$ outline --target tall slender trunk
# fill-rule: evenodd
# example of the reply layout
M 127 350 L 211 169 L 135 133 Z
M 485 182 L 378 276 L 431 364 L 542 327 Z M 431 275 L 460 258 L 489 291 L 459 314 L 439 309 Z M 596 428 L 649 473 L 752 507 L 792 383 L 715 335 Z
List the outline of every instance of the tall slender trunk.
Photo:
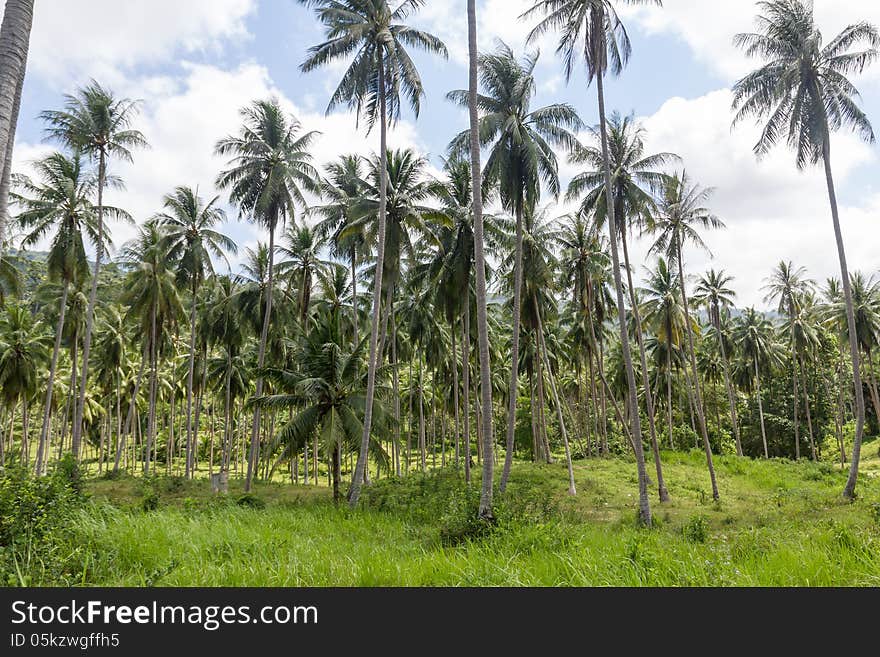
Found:
M 720 320 L 720 312 L 717 306 L 714 307 L 713 318 L 719 341 L 723 370 L 729 405 L 732 425 L 737 453 L 738 456 L 743 456 L 741 441 L 736 408 L 736 400 L 731 381 L 729 371 L 729 367 Z
M 7 235 L 8 211 L 8 199 L 13 148 L 27 63 L 30 36 L 33 20 L 34 0 L 6 0 L 0 32 L 0 96 L 0 217 L 0 249 L 5 249 Z
M 359 323 L 358 302 L 357 281 L 356 250 L 353 246 L 350 251 L 350 262 L 352 281 L 352 316 L 354 343 L 355 345 L 359 344 Z
M 462 338 L 462 377 L 463 399 L 463 428 L 464 462 L 465 480 L 466 484 L 470 484 L 471 473 L 470 416 L 470 410 L 469 343 L 470 339 L 469 332 L 469 296 L 467 286 L 464 291 L 463 313 L 461 318 Z
M 148 425 L 146 449 L 145 453 L 144 472 L 145 475 L 149 474 L 149 469 L 151 454 L 151 449 L 154 444 L 156 433 L 156 408 L 157 384 L 157 309 L 154 303 L 151 310 L 150 349 L 150 386 L 148 406 Z
M 199 459 L 199 438 L 200 418 L 204 399 L 205 391 L 207 387 L 207 350 L 203 350 L 202 355 L 201 380 L 199 391 L 195 400 L 195 412 L 193 434 L 193 445 L 192 472 L 193 476 L 198 467 Z M 213 413 L 210 420 L 213 423 Z M 213 425 L 212 423 L 211 430 L 213 433 Z
M 337 442 L 332 449 L 332 486 L 334 503 L 338 504 L 341 498 L 339 485 L 341 477 L 340 464 L 340 446 Z
M 621 241 L 627 276 L 628 288 L 635 326 L 642 374 L 642 381 L 645 397 L 646 410 L 648 418 L 650 438 L 658 483 L 658 494 L 660 502 L 665 502 L 669 500 L 669 495 L 665 485 L 662 469 L 662 465 L 656 432 L 654 402 L 651 389 L 643 336 L 640 312 L 635 294 L 627 244 L 626 230 L 621 230 Z
M 271 322 L 272 303 L 274 292 L 274 242 L 276 223 L 278 218 L 277 214 L 271 218 L 269 229 L 268 265 L 268 276 L 266 290 L 265 308 L 258 350 L 258 371 L 255 396 L 258 398 L 262 396 L 264 380 L 261 371 L 264 366 L 269 327 Z M 259 455 L 261 414 L 259 405 L 254 405 L 250 445 L 244 491 L 248 493 L 251 489 Z
M 231 378 L 231 355 L 227 347 L 227 364 L 225 376 L 225 396 L 224 439 L 223 452 L 221 456 L 221 463 L 220 472 L 228 474 L 231 460 L 233 440 L 232 413 Z
M 455 467 L 457 471 L 460 466 L 461 450 L 461 422 L 459 406 L 459 386 L 458 369 L 459 365 L 456 338 L 457 331 L 455 326 L 454 319 L 450 323 L 450 331 L 452 351 L 452 355 L 451 362 L 453 378 L 453 401 L 454 413 L 455 435 L 454 457 Z
M 72 448 L 74 459 L 78 461 L 81 443 L 83 415 L 88 381 L 89 360 L 97 295 L 97 289 L 104 244 L 104 220 L 103 193 L 106 180 L 106 154 L 102 149 L 99 155 L 98 182 L 98 194 L 97 217 L 98 227 L 95 246 L 96 252 L 93 272 L 86 315 L 86 326 L 83 340 L 82 361 L 82 372 L 80 377 L 78 402 L 75 407 L 74 420 L 72 431 Z
M 494 443 L 492 424 L 492 397 L 488 331 L 484 241 L 483 213 L 481 191 L 481 171 L 478 114 L 476 101 L 478 78 L 476 0 L 468 0 L 469 91 L 470 157 L 471 164 L 472 204 L 474 219 L 474 256 L 475 270 L 478 350 L 480 373 L 480 385 L 482 416 L 483 464 L 480 501 L 478 513 L 481 518 L 492 519 L 493 513 Z
M 506 489 L 513 460 L 517 397 L 519 354 L 521 299 L 523 276 L 523 208 L 518 207 L 516 213 L 516 234 L 514 276 L 513 309 L 513 321 L 511 347 L 511 359 L 510 380 L 508 388 L 508 404 L 505 460 L 499 485 L 499 490 L 503 493 Z
M 609 227 L 612 264 L 617 302 L 617 309 L 622 352 L 626 373 L 632 430 L 632 443 L 637 465 L 639 492 L 639 518 L 644 525 L 651 526 L 652 522 L 647 488 L 648 480 L 643 450 L 641 425 L 638 409 L 638 398 L 629 340 L 627 332 L 624 300 L 620 270 L 620 263 L 617 246 L 617 232 L 614 205 L 614 195 L 609 192 L 612 188 L 605 107 L 603 74 L 596 77 L 604 176 L 606 194 L 607 216 Z
M 193 470 L 193 432 L 192 413 L 193 385 L 195 361 L 196 331 L 197 287 L 193 284 L 190 317 L 190 338 L 187 379 L 186 436 L 186 447 L 185 478 L 188 479 L 192 478 Z
M 397 335 L 396 318 L 394 315 L 394 310 L 392 305 L 391 312 L 391 336 L 392 340 L 391 349 L 391 355 L 393 363 L 392 378 L 393 376 L 393 400 L 394 406 L 395 428 L 392 449 L 392 457 L 395 475 L 399 477 L 401 474 L 400 451 L 401 435 L 401 418 L 399 384 L 399 367 L 397 349 Z
M 707 429 L 703 397 L 696 362 L 693 333 L 690 321 L 689 308 L 682 263 L 682 255 L 680 250 L 677 258 L 679 281 L 682 297 L 688 343 L 689 356 L 693 381 L 694 403 L 703 443 L 709 472 L 713 495 L 713 499 L 719 499 L 719 495 L 712 455 Z
M 423 474 L 426 470 L 426 439 L 425 430 L 423 378 L 422 361 L 419 357 L 419 365 L 418 376 L 419 380 L 418 385 L 419 395 L 418 399 L 419 415 L 419 424 L 418 428 L 419 434 L 420 464 Z
M 69 288 L 69 281 L 64 280 L 62 294 L 60 304 L 59 317 L 56 329 L 56 333 L 46 391 L 42 424 L 35 464 L 35 473 L 38 477 L 43 473 L 44 465 L 44 457 L 48 448 L 47 442 L 49 433 L 54 384 L 64 325 Z
M 795 447 L 795 460 L 800 460 L 800 448 L 798 400 L 799 395 L 798 388 L 797 355 L 793 342 L 792 363 L 793 409 L 793 423 Z
M 569 488 L 568 493 L 573 496 L 577 494 L 574 476 L 569 442 L 564 420 L 562 409 L 553 374 L 547 354 L 546 345 L 543 333 L 543 324 L 539 307 L 533 294 L 532 300 L 537 319 L 538 345 L 544 365 L 554 402 L 561 434 L 563 439 L 567 469 L 569 478 Z
M 851 286 L 845 253 L 830 159 L 830 137 L 826 120 L 823 144 L 823 159 L 834 232 L 838 255 L 845 301 L 850 351 L 852 363 L 854 400 L 855 406 L 856 424 L 849 475 L 842 495 L 848 499 L 854 499 L 859 467 L 860 454 L 864 431 L 865 415 L 865 405 L 860 370 L 860 361 Z
M 541 454 L 543 458 L 548 464 L 553 462 L 548 439 L 546 433 L 546 419 L 544 405 L 545 396 L 544 383 L 544 371 L 542 360 L 540 356 L 539 339 L 536 331 L 534 337 L 535 347 L 535 351 L 533 356 L 536 370 L 536 402 L 538 414 L 538 421 L 537 423 L 538 435 L 537 439 L 541 447 Z
M 377 348 L 380 314 L 380 308 L 385 250 L 386 226 L 387 178 L 387 121 L 384 53 L 381 47 L 378 52 L 378 87 L 380 119 L 380 189 L 379 220 L 371 324 L 367 387 L 363 431 L 358 457 L 352 480 L 349 496 L 349 502 L 352 507 L 357 505 L 366 473 L 369 443 L 371 433 L 376 373 L 379 356 Z
M 145 347 L 141 362 L 127 413 L 125 425 L 125 431 L 122 435 L 117 446 L 116 454 L 113 471 L 118 472 L 124 449 L 127 435 L 133 431 L 133 424 L 135 420 L 136 410 L 136 403 L 140 388 L 147 360 L 147 350 Z
M 806 377 L 805 368 L 803 362 L 803 357 L 801 357 L 799 363 L 801 374 L 806 416 L 808 428 L 811 453 L 811 460 L 816 461 L 817 459 L 817 454 L 813 431 L 810 403 L 809 391 L 807 383 L 808 381 Z
M 763 410 L 762 397 L 760 383 L 760 376 L 757 358 L 755 355 L 754 362 L 754 366 L 756 381 L 756 389 L 759 412 L 760 425 L 765 459 L 769 458 L 768 447 Z

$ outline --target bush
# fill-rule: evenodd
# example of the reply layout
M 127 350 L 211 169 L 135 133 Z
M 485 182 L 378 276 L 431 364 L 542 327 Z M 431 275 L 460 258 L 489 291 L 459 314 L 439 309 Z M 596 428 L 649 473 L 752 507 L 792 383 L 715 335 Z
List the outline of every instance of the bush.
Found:
M 690 518 L 685 524 L 682 529 L 682 533 L 685 539 L 693 543 L 705 543 L 708 538 L 709 530 L 708 521 L 704 516 L 698 515 Z
M 24 468 L 8 467 L 0 474 L 0 585 L 15 586 L 31 586 L 65 582 L 68 574 L 65 570 L 66 560 L 59 555 L 63 552 L 70 556 L 70 549 L 62 550 L 68 538 L 69 520 L 74 510 L 81 505 L 83 498 L 78 491 L 81 486 L 78 467 L 70 460 L 64 459 L 50 476 L 33 478 Z
M 83 488 L 82 473 L 79 465 L 71 453 L 67 452 L 56 465 L 54 474 L 60 481 L 66 483 L 74 493 L 78 495 L 82 494 Z
M 256 509 L 263 509 L 266 505 L 265 501 L 261 498 L 251 493 L 244 493 L 236 499 L 236 502 L 239 506 Z
M 159 506 L 160 499 L 158 479 L 154 476 L 145 476 L 141 483 L 141 507 L 143 511 L 147 512 L 156 510 Z

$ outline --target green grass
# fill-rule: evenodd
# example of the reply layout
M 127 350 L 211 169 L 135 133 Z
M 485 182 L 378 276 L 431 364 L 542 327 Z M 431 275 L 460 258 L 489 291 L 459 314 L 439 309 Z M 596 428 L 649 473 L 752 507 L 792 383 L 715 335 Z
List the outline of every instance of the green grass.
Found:
M 135 479 L 89 481 L 92 502 L 75 517 L 75 539 L 83 547 L 78 582 L 85 585 L 234 586 L 513 585 L 781 585 L 880 585 L 880 461 L 877 441 L 866 444 L 858 499 L 850 504 L 840 497 L 846 473 L 829 464 L 775 460 L 766 462 L 724 457 L 715 459 L 722 501 L 713 503 L 702 453 L 664 453 L 665 476 L 672 500 L 666 504 L 654 503 L 655 529 L 640 529 L 635 525 L 636 482 L 634 463 L 620 458 L 576 462 L 577 498 L 568 497 L 564 464 L 516 466 L 508 493 L 499 502 L 499 522 L 492 528 L 472 521 L 478 482 L 467 492 L 452 472 L 373 485 L 361 509 L 335 508 L 327 499 L 326 488 L 270 484 L 258 485 L 254 493 L 266 507 L 248 508 L 235 503 L 240 493 L 233 482 L 228 499 L 212 499 L 207 481 L 158 480 L 159 508 L 145 513 L 139 506 L 143 485 Z

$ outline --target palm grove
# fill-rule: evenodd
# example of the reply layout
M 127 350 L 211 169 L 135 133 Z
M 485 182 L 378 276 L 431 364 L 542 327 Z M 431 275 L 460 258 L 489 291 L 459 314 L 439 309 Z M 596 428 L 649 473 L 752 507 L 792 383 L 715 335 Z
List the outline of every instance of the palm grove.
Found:
M 373 156 L 344 153 L 321 167 L 311 153 L 317 136 L 270 97 L 241 108 L 241 127 L 215 144 L 226 165 L 213 182 L 221 197 L 184 185 L 171 189 L 111 260 L 111 222 L 135 220 L 125 209 L 104 203 L 105 190 L 125 187 L 113 165 L 136 159 L 150 139 L 137 129 L 138 105 L 93 81 L 66 96 L 63 108 L 42 112 L 46 137 L 60 149 L 34 164 L 30 176 L 11 173 L 11 148 L 26 60 L 34 0 L 7 0 L 0 41 L 0 152 L 3 156 L 3 311 L 0 315 L 0 463 L 22 462 L 37 476 L 67 453 L 93 471 L 242 476 L 248 491 L 256 479 L 282 478 L 311 486 L 327 480 L 337 501 L 346 482 L 352 506 L 369 480 L 442 467 L 456 468 L 466 486 L 480 467 L 480 516 L 491 519 L 495 486 L 504 493 L 515 457 L 567 465 L 570 495 L 577 494 L 571 461 L 619 453 L 636 457 L 641 522 L 651 525 L 651 487 L 661 503 L 676 494 L 664 485 L 662 450 L 700 449 L 705 455 L 707 484 L 720 497 L 712 455 L 731 451 L 743 457 L 835 458 L 851 471 L 843 495 L 854 497 L 864 431 L 876 431 L 880 408 L 876 371 L 880 338 L 880 281 L 847 268 L 832 174 L 831 133 L 846 128 L 872 143 L 874 135 L 849 78 L 877 59 L 880 37 L 874 26 L 861 22 L 824 41 L 805 0 L 761 1 L 755 31 L 734 39 L 759 66 L 734 86 L 734 126 L 749 119 L 762 123 L 757 158 L 782 141 L 794 150 L 796 167 L 824 166 L 840 275 L 819 283 L 795 263 L 783 261 L 768 271 L 764 291 L 775 312 L 737 307 L 733 279 L 722 270 L 688 271 L 687 260 L 723 222 L 711 209 L 713 191 L 693 179 L 675 153 L 649 153 L 644 130 L 633 117 L 606 109 L 605 78 L 623 74 L 632 50 L 612 0 L 541 0 L 520 18 L 535 25 L 528 40 L 555 33 L 566 80 L 597 96 L 599 124 L 587 127 L 570 104 L 534 105 L 536 53 L 517 54 L 506 45 L 478 54 L 475 1 L 468 0 L 469 87 L 448 92 L 448 100 L 469 110 L 470 128 L 451 137 L 440 177 L 428 175 L 428 161 L 414 150 L 387 148 L 387 131 L 407 107 L 417 118 L 424 88 L 410 52 L 447 56 L 443 42 L 412 25 L 422 1 L 408 0 L 393 8 L 384 0 L 305 0 L 325 30 L 325 41 L 310 48 L 300 67 L 305 74 L 341 61 L 346 67 L 327 107 L 348 106 L 377 144 Z M 269 237 L 244 253 L 239 273 L 221 273 L 237 246 L 222 232 L 224 199 Z M 631 261 L 630 248 L 635 238 L 651 240 L 649 261 Z M 565 189 L 559 177 L 560 157 L 579 169 Z M 564 199 L 574 211 L 553 216 L 553 201 Z M 48 243 L 44 257 L 26 249 Z

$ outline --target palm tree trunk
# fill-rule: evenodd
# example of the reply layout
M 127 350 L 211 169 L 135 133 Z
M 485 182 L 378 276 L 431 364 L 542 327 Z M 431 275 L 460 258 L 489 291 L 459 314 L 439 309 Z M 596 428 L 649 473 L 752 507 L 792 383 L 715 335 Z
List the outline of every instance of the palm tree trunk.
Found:
M 680 284 L 685 317 L 686 331 L 688 338 L 689 357 L 693 379 L 694 401 L 708 467 L 714 500 L 719 500 L 719 495 L 712 456 L 711 448 L 708 436 L 703 399 L 696 362 L 693 334 L 690 318 L 687 293 L 686 291 L 681 252 L 679 251 L 677 257 L 679 284 Z
M 149 469 L 151 454 L 151 449 L 154 444 L 156 433 L 156 408 L 157 386 L 157 313 L 156 303 L 154 303 L 151 310 L 150 351 L 150 386 L 148 408 L 148 422 L 147 441 L 145 454 L 144 471 L 145 475 L 149 474 Z
M 273 217 L 269 229 L 268 268 L 268 278 L 266 288 L 265 310 L 258 351 L 258 370 L 262 370 L 264 365 L 268 334 L 271 319 L 272 303 L 274 292 L 274 243 L 275 223 L 278 217 Z M 250 492 L 259 454 L 261 413 L 259 405 L 254 405 L 250 445 L 244 491 Z M 258 373 L 256 381 L 256 398 L 261 397 L 263 392 L 263 375 Z
M 600 118 L 600 128 L 607 210 L 613 271 L 617 301 L 617 310 L 622 353 L 626 372 L 629 406 L 631 410 L 632 442 L 637 465 L 639 492 L 639 518 L 643 524 L 650 527 L 652 522 L 647 488 L 648 482 L 642 443 L 642 435 L 635 377 L 626 325 L 626 317 L 620 270 L 620 263 L 617 246 L 617 230 L 612 189 L 605 107 L 603 74 L 596 77 L 598 102 Z
M 87 388 L 90 351 L 97 295 L 98 280 L 103 254 L 104 241 L 103 200 L 103 193 L 106 180 L 106 156 L 103 150 L 99 154 L 97 219 L 98 223 L 97 239 L 95 245 L 96 253 L 87 309 L 85 333 L 83 340 L 82 359 L 82 370 L 79 383 L 79 392 L 78 401 L 75 407 L 74 420 L 72 431 L 72 448 L 74 459 L 78 461 L 81 443 L 83 415 Z
M 50 425 L 53 391 L 58 359 L 62 340 L 69 288 L 69 282 L 64 280 L 55 339 L 46 391 L 42 424 L 34 471 L 37 476 L 43 474 L 44 464 L 43 459 L 47 449 L 47 443 Z
M 792 358 L 792 375 L 793 397 L 793 422 L 795 446 L 795 460 L 800 460 L 800 442 L 798 418 L 798 396 L 799 398 L 798 385 L 797 358 L 796 350 L 793 349 Z
M 754 367 L 756 379 L 756 390 L 758 403 L 760 424 L 763 443 L 764 455 L 765 459 L 769 458 L 768 447 L 763 410 L 762 397 L 760 383 L 760 375 L 758 365 L 757 356 L 754 357 Z
M 841 278 L 845 301 L 851 361 L 852 361 L 854 398 L 855 403 L 856 425 L 849 475 L 842 495 L 848 499 L 854 499 L 859 466 L 861 446 L 864 432 L 865 414 L 865 405 L 860 372 L 860 360 L 851 287 L 839 217 L 838 208 L 830 160 L 830 137 L 826 119 L 823 143 L 823 160 L 835 237 L 841 273 Z
M 807 384 L 808 380 L 806 377 L 805 368 L 803 362 L 803 357 L 801 357 L 799 363 L 803 385 L 803 391 L 806 415 L 810 442 L 811 456 L 811 460 L 816 461 L 817 459 L 817 454 L 813 431 L 810 403 L 809 390 Z
M 467 286 L 464 291 L 463 312 L 461 320 L 462 338 L 462 377 L 463 399 L 463 426 L 464 464 L 465 480 L 466 484 L 470 484 L 471 474 L 470 413 L 469 340 L 469 296 Z
M 340 493 L 340 480 L 341 476 L 340 467 L 340 446 L 337 442 L 332 450 L 332 479 L 333 499 L 335 504 L 338 504 L 341 498 Z
M 192 474 L 194 477 L 194 471 L 198 468 L 199 438 L 200 417 L 204 400 L 205 391 L 207 387 L 207 350 L 203 351 L 201 372 L 202 376 L 198 395 L 195 400 L 195 413 L 193 435 L 193 445 Z M 210 419 L 213 423 L 213 414 Z M 213 425 L 211 430 L 213 431 Z
M 872 355 L 869 349 L 866 354 L 868 380 L 869 390 L 875 414 L 875 415 L 880 423 L 880 394 L 878 394 L 878 390 L 874 370 Z
M 6 230 L 8 219 L 8 199 L 13 147 L 26 69 L 33 15 L 34 0 L 7 0 L 0 29 L 0 158 L 0 238 L 0 248 L 5 249 L 7 235 Z
M 396 318 L 394 314 L 394 309 L 392 304 L 391 313 L 391 336 L 392 340 L 391 349 L 391 355 L 393 363 L 393 369 L 392 373 L 393 381 L 393 396 L 395 424 L 395 428 L 392 449 L 392 456 L 394 469 L 396 476 L 400 477 L 401 473 L 400 444 L 401 442 L 401 416 L 399 386 L 399 367 L 397 349 L 397 333 Z
M 621 241 L 627 277 L 629 294 L 634 320 L 642 374 L 642 380 L 645 396 L 646 411 L 648 416 L 649 430 L 658 482 L 658 493 L 660 502 L 668 501 L 669 497 L 664 481 L 662 470 L 662 465 L 656 431 L 654 405 L 652 396 L 645 350 L 640 313 L 635 294 L 630 264 L 626 234 L 626 230 L 621 230 Z
M 141 362 L 127 413 L 125 425 L 125 430 L 118 443 L 113 472 L 118 472 L 125 445 L 126 436 L 133 431 L 133 422 L 135 421 L 136 409 L 136 401 L 138 396 L 147 359 L 147 350 L 145 347 Z
M 722 360 L 723 370 L 728 399 L 737 454 L 739 456 L 743 456 L 738 422 L 736 410 L 736 402 L 734 393 L 729 374 L 729 366 L 721 328 L 719 309 L 715 306 L 713 314 L 713 318 L 718 336 Z
M 453 378 L 453 399 L 454 413 L 455 435 L 455 448 L 454 459 L 456 470 L 460 467 L 461 447 L 461 422 L 459 406 L 459 386 L 458 369 L 459 365 L 456 341 L 456 329 L 454 320 L 450 322 L 450 331 L 452 351 L 452 355 L 451 362 Z
M 425 428 L 424 405 L 422 361 L 420 357 L 419 361 L 418 380 L 418 387 L 419 395 L 418 399 L 419 413 L 419 442 L 421 470 L 424 474 L 426 470 L 426 441 Z
M 666 375 L 667 397 L 667 410 L 668 436 L 671 449 L 675 450 L 675 446 L 673 434 L 673 417 L 672 394 L 672 379 L 671 356 L 671 345 L 667 345 L 667 370 Z
M 350 250 L 350 264 L 352 280 L 352 318 L 354 342 L 355 345 L 359 344 L 359 325 L 358 302 L 357 281 L 356 250 L 353 246 Z
M 535 351 L 532 357 L 535 364 L 536 396 L 536 401 L 538 417 L 537 427 L 538 431 L 537 440 L 540 446 L 540 453 L 543 460 L 549 464 L 553 461 L 546 433 L 546 419 L 544 409 L 545 392 L 544 387 L 544 375 L 542 359 L 540 357 L 539 340 L 536 332 L 534 336 Z
M 536 314 L 537 319 L 538 345 L 544 365 L 554 402 L 561 434 L 563 439 L 567 469 L 569 478 L 569 488 L 568 493 L 573 496 L 577 494 L 574 476 L 569 442 L 562 411 L 562 408 L 547 354 L 546 346 L 543 333 L 543 324 L 539 307 L 533 294 L 532 299 Z
M 366 400 L 365 405 L 363 434 L 349 495 L 349 502 L 352 507 L 356 506 L 359 499 L 361 487 L 364 481 L 367 464 L 369 441 L 372 429 L 372 417 L 375 392 L 375 381 L 379 355 L 377 349 L 383 271 L 385 252 L 387 185 L 387 123 L 384 55 L 381 47 L 377 53 L 378 63 L 378 88 L 380 117 L 380 191 L 379 218 L 372 312 Z
M 192 412 L 193 386 L 195 359 L 196 335 L 196 325 L 197 291 L 195 284 L 192 290 L 192 297 L 190 315 L 190 322 L 191 326 L 188 364 L 187 381 L 186 436 L 186 447 L 185 478 L 188 479 L 192 478 L 193 462 L 193 433 Z
M 494 470 L 492 416 L 492 397 L 488 331 L 483 218 L 481 187 L 481 171 L 477 98 L 478 74 L 476 0 L 468 0 L 469 91 L 470 155 L 471 164 L 472 206 L 474 225 L 474 256 L 476 279 L 476 298 L 478 346 L 482 416 L 483 464 L 479 513 L 480 518 L 489 519 L 493 518 L 493 488 Z
M 502 494 L 505 490 L 509 479 L 513 456 L 517 398 L 521 302 L 521 295 L 523 279 L 523 209 L 518 206 L 516 214 L 516 236 L 514 274 L 513 312 L 513 321 L 511 347 L 511 359 L 510 380 L 508 388 L 508 405 L 505 460 L 500 480 L 499 489 Z

